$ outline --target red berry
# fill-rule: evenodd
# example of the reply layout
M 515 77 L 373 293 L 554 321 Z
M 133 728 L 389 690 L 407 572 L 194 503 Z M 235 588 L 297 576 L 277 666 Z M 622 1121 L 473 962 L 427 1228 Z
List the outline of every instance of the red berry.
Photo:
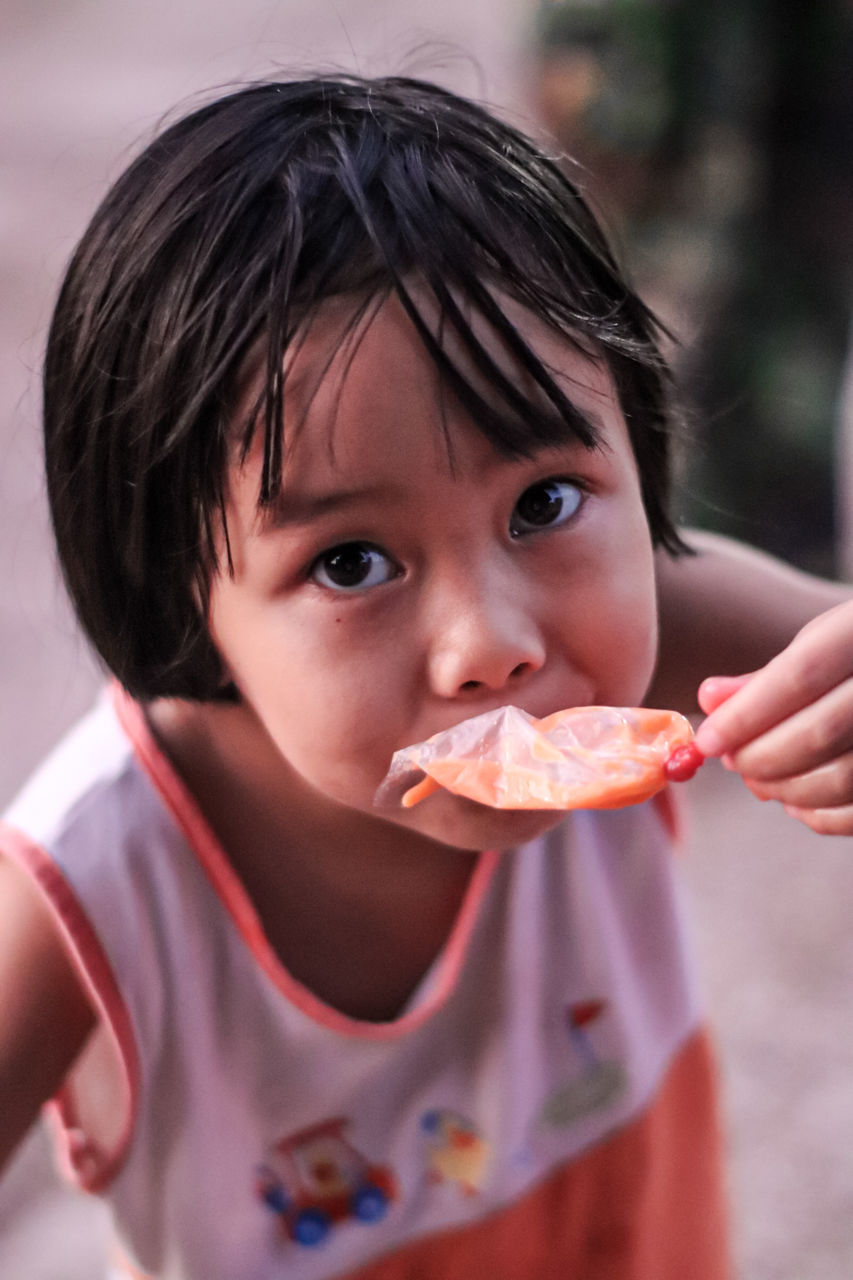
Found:
M 664 771 L 668 781 L 686 781 L 692 778 L 698 769 L 704 762 L 704 757 L 695 744 L 691 742 L 674 750 L 664 764 Z

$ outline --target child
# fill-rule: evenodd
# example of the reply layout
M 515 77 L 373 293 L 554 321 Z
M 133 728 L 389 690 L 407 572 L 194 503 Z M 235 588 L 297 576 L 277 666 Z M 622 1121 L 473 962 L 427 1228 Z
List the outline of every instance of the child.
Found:
M 539 716 L 568 705 L 640 703 L 656 662 L 655 560 L 685 547 L 667 512 L 669 394 L 652 318 L 622 279 L 580 194 L 531 143 L 472 104 L 417 81 L 343 79 L 253 86 L 202 108 L 154 141 L 108 194 L 73 259 L 54 315 L 45 370 L 46 467 L 57 545 L 79 617 L 117 683 L 11 805 L 1 842 L 0 982 L 10 1001 L 0 1032 L 1 1160 L 52 1095 L 70 1173 L 114 1208 L 117 1273 L 187 1280 L 346 1276 L 717 1278 L 727 1271 L 713 1071 L 684 940 L 665 803 L 595 815 L 493 811 L 442 793 L 407 811 L 373 803 L 394 750 L 509 702 Z M 661 569 L 667 619 L 679 600 L 707 598 L 704 568 Z M 657 692 L 688 665 L 684 654 L 661 669 Z M 725 722 L 710 749 L 739 745 Z M 701 565 L 730 563 L 717 545 Z

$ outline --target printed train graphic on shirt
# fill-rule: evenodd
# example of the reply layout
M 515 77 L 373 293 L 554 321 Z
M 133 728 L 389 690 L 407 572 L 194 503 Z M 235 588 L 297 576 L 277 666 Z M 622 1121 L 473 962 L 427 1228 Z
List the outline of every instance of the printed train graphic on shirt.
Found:
M 301 1245 L 314 1246 L 324 1241 L 336 1223 L 350 1218 L 367 1224 L 381 1220 L 398 1194 L 396 1178 L 386 1166 L 370 1163 L 344 1135 L 350 1121 L 339 1117 L 309 1127 L 278 1141 L 269 1152 L 265 1163 L 256 1170 L 256 1190 L 261 1199 L 280 1219 L 287 1236 Z
M 399 1194 L 399 1181 L 388 1165 L 371 1162 L 347 1136 L 351 1120 L 337 1116 L 299 1130 L 274 1142 L 256 1171 L 255 1187 L 258 1198 L 280 1221 L 283 1238 L 305 1247 L 321 1246 L 338 1224 L 349 1222 L 366 1225 L 383 1221 Z M 586 1114 L 608 1107 L 622 1093 L 627 1083 L 623 1066 L 618 1062 L 600 1060 L 589 1032 L 608 1010 L 607 1000 L 592 999 L 568 1004 L 563 1013 L 573 1056 L 580 1061 L 582 1071 L 559 1085 L 533 1110 L 531 1139 L 542 1127 L 553 1130 L 569 1127 Z M 476 1196 L 486 1183 L 493 1162 L 493 1146 L 474 1122 L 452 1108 L 434 1107 L 422 1114 L 419 1125 L 427 1185 L 453 1188 L 464 1197 Z

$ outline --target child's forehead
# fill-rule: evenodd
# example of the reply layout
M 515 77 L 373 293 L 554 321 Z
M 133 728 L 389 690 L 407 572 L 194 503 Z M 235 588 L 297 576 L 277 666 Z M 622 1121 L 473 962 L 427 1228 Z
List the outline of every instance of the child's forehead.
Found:
M 346 372 L 364 349 L 369 360 L 379 347 L 389 368 L 395 359 L 406 359 L 408 372 L 418 367 L 431 382 L 437 381 L 437 363 L 400 296 L 390 288 L 373 295 L 337 295 L 323 300 L 301 324 L 285 352 L 284 371 L 293 389 L 319 383 L 326 375 Z M 594 386 L 606 395 L 612 390 L 606 361 L 590 340 L 578 333 L 562 333 L 496 286 L 489 293 L 503 318 L 567 385 Z M 455 326 L 445 307 L 428 287 L 416 279 L 406 282 L 406 291 L 424 327 L 468 379 L 488 390 L 488 376 L 479 368 L 477 358 Z M 508 347 L 505 336 L 466 295 L 450 287 L 447 292 L 478 343 L 510 375 L 533 384 Z
M 283 488 L 293 491 L 315 474 L 334 472 L 349 478 L 375 468 L 377 457 L 393 466 L 402 462 L 412 445 L 414 432 L 429 433 L 437 465 L 453 468 L 453 435 L 465 417 L 451 387 L 398 296 L 392 292 L 370 297 L 339 296 L 324 300 L 295 332 L 283 360 Z M 609 424 L 622 417 L 608 364 L 580 340 L 561 335 L 512 299 L 500 297 L 501 308 L 596 434 L 606 437 Z M 463 377 L 487 402 L 496 398 L 488 375 L 426 290 L 413 288 L 421 318 Z M 245 422 L 261 403 L 267 376 L 262 352 L 247 367 L 235 420 L 233 464 L 238 457 L 240 470 L 256 474 L 264 455 L 263 431 L 258 423 L 249 449 L 241 454 L 236 442 L 245 441 Z M 458 302 L 483 348 L 532 403 L 553 412 L 530 374 L 509 350 L 498 332 L 463 298 Z M 481 435 L 483 458 L 498 451 L 485 434 Z M 541 448 L 533 440 L 530 454 Z

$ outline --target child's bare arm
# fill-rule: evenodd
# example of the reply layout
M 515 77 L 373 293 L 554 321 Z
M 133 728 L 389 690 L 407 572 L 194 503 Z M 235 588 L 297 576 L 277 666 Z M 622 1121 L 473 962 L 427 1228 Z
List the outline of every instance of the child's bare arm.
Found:
M 660 553 L 657 564 L 660 612 L 660 652 L 658 669 L 648 700 L 648 704 L 696 713 L 698 685 L 709 675 L 738 675 L 761 668 L 790 643 L 804 625 L 828 609 L 853 597 L 853 588 L 808 575 L 765 554 L 718 535 L 687 530 L 686 540 L 699 554 L 674 561 Z
M 658 564 L 661 617 L 661 661 L 651 696 L 657 704 L 693 711 L 697 700 L 709 717 L 698 730 L 697 744 L 706 755 L 722 756 L 759 798 L 779 800 L 793 816 L 821 834 L 853 834 L 853 588 L 811 577 L 757 552 L 712 535 L 690 533 L 687 540 L 701 552 L 697 557 Z
M 0 858 L 0 1171 L 34 1121 L 42 1104 L 57 1091 L 95 1023 L 95 1014 L 79 981 L 47 910 L 33 886 L 16 866 Z

